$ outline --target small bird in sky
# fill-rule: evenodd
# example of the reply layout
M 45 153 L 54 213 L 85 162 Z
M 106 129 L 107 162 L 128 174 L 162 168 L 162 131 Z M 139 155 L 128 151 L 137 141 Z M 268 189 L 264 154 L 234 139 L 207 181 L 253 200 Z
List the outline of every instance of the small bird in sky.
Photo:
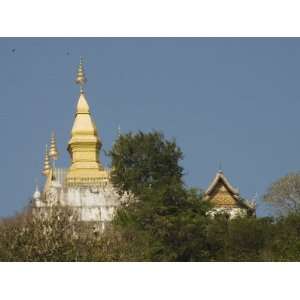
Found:
M 70 53 L 68 52 L 66 52 L 66 55 L 70 55 Z
M 16 49 L 14 48 L 10 51 L 13 53 L 15 53 Z

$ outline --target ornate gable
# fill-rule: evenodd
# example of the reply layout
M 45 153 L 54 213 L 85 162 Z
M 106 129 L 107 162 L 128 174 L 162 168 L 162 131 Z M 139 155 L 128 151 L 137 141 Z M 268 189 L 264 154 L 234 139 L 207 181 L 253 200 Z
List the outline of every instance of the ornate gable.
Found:
M 247 203 L 240 197 L 238 189 L 234 188 L 229 182 L 225 176 L 222 171 L 219 171 L 205 193 L 205 199 L 213 204 L 217 207 L 230 208 L 242 208 L 251 209 L 250 205 Z

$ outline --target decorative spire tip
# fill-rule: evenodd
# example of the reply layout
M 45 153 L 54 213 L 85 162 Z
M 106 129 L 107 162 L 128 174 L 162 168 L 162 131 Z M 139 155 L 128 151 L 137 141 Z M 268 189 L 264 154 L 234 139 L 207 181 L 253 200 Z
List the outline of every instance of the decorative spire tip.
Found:
M 44 165 L 43 172 L 42 172 L 44 176 L 47 176 L 49 174 L 51 167 L 49 160 L 48 149 L 48 145 L 46 144 L 45 154 L 44 159 Z
M 80 92 L 81 94 L 84 93 L 83 85 L 84 86 L 86 84 L 87 80 L 85 76 L 85 73 L 83 63 L 83 59 L 84 58 L 80 57 L 80 62 L 77 72 L 76 81 L 75 79 L 76 84 L 79 84 L 80 88 Z
M 54 130 L 53 132 L 52 130 L 50 142 L 49 157 L 53 160 L 57 160 L 58 158 L 58 152 L 56 142 L 56 138 Z

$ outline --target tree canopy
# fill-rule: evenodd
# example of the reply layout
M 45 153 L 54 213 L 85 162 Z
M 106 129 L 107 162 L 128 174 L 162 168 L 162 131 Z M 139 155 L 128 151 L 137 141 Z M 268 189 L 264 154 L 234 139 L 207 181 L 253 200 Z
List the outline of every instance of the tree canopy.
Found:
M 183 168 L 178 164 L 183 157 L 181 149 L 176 145 L 175 141 L 169 141 L 165 139 L 162 133 L 156 131 L 148 133 L 139 132 L 135 134 L 131 133 L 120 136 L 113 146 L 109 153 L 112 163 L 112 167 L 111 178 L 114 185 L 120 192 L 131 192 L 136 195 L 140 195 L 147 189 L 153 190 L 167 185 L 182 184 Z
M 270 185 L 270 186 L 265 194 L 263 200 L 271 204 L 276 208 L 279 213 L 285 213 L 298 211 L 300 207 L 300 172 L 294 172 L 280 178 Z
M 110 153 L 112 160 L 112 181 L 116 188 L 122 193 L 128 192 L 134 194 L 134 199 L 118 210 L 114 223 L 117 228 L 125 236 L 137 233 L 136 237 L 140 237 L 143 248 L 139 250 L 147 254 L 147 259 L 168 261 L 173 260 L 205 260 L 205 256 L 195 249 L 204 241 L 204 228 L 207 218 L 206 216 L 208 205 L 202 201 L 202 195 L 193 190 L 188 190 L 183 183 L 183 169 L 179 163 L 183 156 L 182 152 L 175 142 L 165 139 L 162 133 L 156 132 L 144 133 L 140 132 L 136 134 L 130 133 L 119 137 Z M 187 241 L 197 232 L 199 237 L 191 243 Z

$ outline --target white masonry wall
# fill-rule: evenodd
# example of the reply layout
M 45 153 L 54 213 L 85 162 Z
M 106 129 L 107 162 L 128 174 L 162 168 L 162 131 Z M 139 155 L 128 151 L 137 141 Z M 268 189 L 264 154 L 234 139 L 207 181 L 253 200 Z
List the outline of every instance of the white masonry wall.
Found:
M 33 210 L 36 212 L 46 212 L 48 208 L 52 207 L 56 205 L 69 206 L 77 212 L 80 220 L 88 222 L 96 222 L 100 223 L 102 230 L 105 226 L 105 224 L 113 219 L 116 209 L 126 197 L 121 198 L 114 189 L 111 183 L 106 183 L 101 186 L 87 187 L 63 187 L 58 181 L 53 181 L 47 192 L 39 197 L 34 198 L 32 202 Z
M 79 213 L 79 216 L 82 221 L 95 221 L 108 222 L 112 220 L 114 213 L 115 209 L 119 206 L 121 201 L 120 197 L 114 190 L 110 184 L 105 185 L 107 186 L 95 187 L 69 187 L 61 196 L 62 204 L 72 207 Z

